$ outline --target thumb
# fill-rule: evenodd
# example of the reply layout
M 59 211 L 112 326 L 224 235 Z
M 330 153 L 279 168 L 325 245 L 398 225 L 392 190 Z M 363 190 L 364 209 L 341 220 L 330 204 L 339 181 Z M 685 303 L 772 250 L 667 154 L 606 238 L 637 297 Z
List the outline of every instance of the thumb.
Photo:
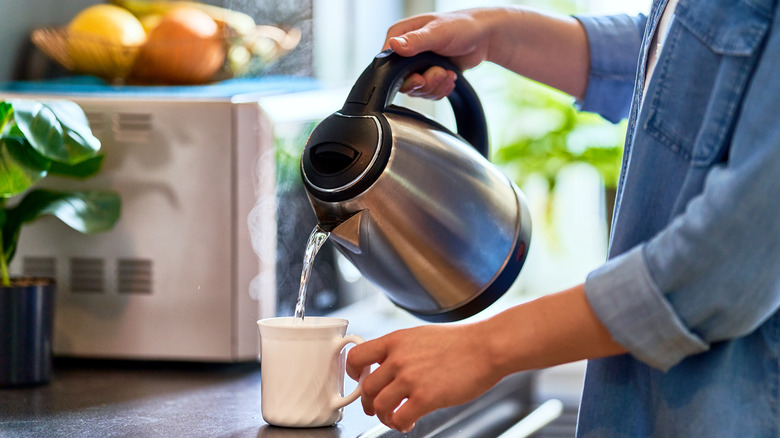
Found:
M 435 16 L 430 14 L 424 14 L 411 17 L 400 21 L 389 28 L 387 32 L 385 43 L 383 49 L 391 48 L 396 52 L 403 56 L 412 56 L 426 50 L 430 50 L 426 41 L 432 37 L 431 33 L 428 28 L 431 22 L 435 20 Z
M 422 29 L 411 31 L 399 36 L 390 38 L 389 41 L 389 46 L 397 53 L 403 56 L 413 56 L 419 53 L 429 50 L 433 50 L 435 45 L 435 40 L 432 34 L 427 31 L 427 27 Z

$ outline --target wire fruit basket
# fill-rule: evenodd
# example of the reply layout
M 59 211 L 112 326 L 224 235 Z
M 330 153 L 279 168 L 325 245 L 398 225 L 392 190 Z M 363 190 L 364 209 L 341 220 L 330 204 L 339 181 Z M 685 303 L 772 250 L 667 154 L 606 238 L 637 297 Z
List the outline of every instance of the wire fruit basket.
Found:
M 153 84 L 157 85 L 172 84 L 200 84 L 237 77 L 259 75 L 276 61 L 297 46 L 302 34 L 297 28 L 286 30 L 270 25 L 258 25 L 251 34 L 239 36 L 227 31 L 213 41 L 207 41 L 212 50 L 204 50 L 204 42 L 172 41 L 127 45 L 118 44 L 97 36 L 71 32 L 67 27 L 47 27 L 35 29 L 31 36 L 32 43 L 49 57 L 67 69 L 73 72 L 98 76 L 113 84 Z M 171 70 L 170 65 L 178 66 Z

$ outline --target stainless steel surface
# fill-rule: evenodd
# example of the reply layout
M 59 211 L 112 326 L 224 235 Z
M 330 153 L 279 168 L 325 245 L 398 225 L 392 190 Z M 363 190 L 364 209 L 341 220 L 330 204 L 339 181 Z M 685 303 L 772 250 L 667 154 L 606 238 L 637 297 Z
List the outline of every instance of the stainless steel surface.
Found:
M 516 255 L 513 249 L 519 240 L 527 245 L 530 238 L 530 218 L 523 196 L 510 180 L 469 145 L 458 138 L 419 120 L 391 113 L 385 113 L 392 135 L 392 151 L 387 166 L 374 184 L 367 190 L 355 197 L 342 202 L 326 202 L 310 195 L 310 200 L 320 221 L 335 216 L 346 220 L 361 211 L 365 212 L 357 223 L 346 223 L 333 229 L 331 238 L 341 245 L 340 251 L 368 278 L 382 287 L 396 304 L 411 311 L 424 314 L 448 311 L 472 300 L 490 285 Z
M 560 400 L 552 399 L 545 402 L 509 429 L 503 433 L 497 438 L 526 438 L 538 432 L 543 428 L 562 415 L 564 406 Z

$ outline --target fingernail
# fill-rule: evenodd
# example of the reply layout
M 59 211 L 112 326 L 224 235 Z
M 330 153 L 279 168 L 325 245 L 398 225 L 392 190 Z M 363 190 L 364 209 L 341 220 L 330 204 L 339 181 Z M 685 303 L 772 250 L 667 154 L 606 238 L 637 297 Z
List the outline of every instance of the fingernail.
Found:
M 408 43 L 405 37 L 394 37 L 391 39 L 393 39 L 402 47 L 407 47 Z

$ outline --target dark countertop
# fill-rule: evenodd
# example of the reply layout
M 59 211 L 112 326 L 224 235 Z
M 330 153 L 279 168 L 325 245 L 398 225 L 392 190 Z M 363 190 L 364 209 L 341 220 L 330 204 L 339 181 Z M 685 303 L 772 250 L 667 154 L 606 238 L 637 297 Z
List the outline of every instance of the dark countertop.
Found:
M 123 436 L 254 437 L 275 436 L 263 420 L 260 411 L 260 369 L 257 363 L 226 365 L 113 361 L 57 360 L 52 379 L 48 385 L 28 388 L 0 389 L 0 437 L 102 437 Z M 377 420 L 362 413 L 359 403 L 353 403 L 346 411 L 342 424 L 325 436 L 354 436 L 378 424 Z
M 72 359 L 56 359 L 50 384 L 25 388 L 0 388 L 0 438 L 51 437 L 246 437 L 271 438 L 400 437 L 497 436 L 526 416 L 532 408 L 533 373 L 520 373 L 508 377 L 483 396 L 468 404 L 436 411 L 421 419 L 411 433 L 404 435 L 386 428 L 374 417 L 365 416 L 359 401 L 346 406 L 343 420 L 336 426 L 316 429 L 288 429 L 269 426 L 262 419 L 260 405 L 260 363 L 222 364 Z M 382 316 L 376 313 L 348 312 L 351 333 L 358 333 L 369 339 L 394 329 L 421 323 L 398 315 Z M 354 382 L 347 378 L 346 393 L 354 387 Z
M 262 419 L 260 408 L 260 369 L 257 363 L 221 365 L 206 364 L 80 360 L 56 360 L 51 383 L 42 386 L 0 389 L 0 436 L 5 438 L 28 437 L 234 437 L 280 438 L 395 437 L 451 436 L 443 430 L 483 427 L 500 432 L 464 436 L 493 436 L 506 429 L 523 417 L 530 408 L 531 375 L 519 374 L 508 378 L 483 397 L 470 404 L 435 412 L 420 420 L 412 433 L 405 435 L 386 429 L 376 418 L 365 416 L 358 401 L 346 407 L 343 420 L 336 426 L 316 429 L 288 429 L 269 426 Z

